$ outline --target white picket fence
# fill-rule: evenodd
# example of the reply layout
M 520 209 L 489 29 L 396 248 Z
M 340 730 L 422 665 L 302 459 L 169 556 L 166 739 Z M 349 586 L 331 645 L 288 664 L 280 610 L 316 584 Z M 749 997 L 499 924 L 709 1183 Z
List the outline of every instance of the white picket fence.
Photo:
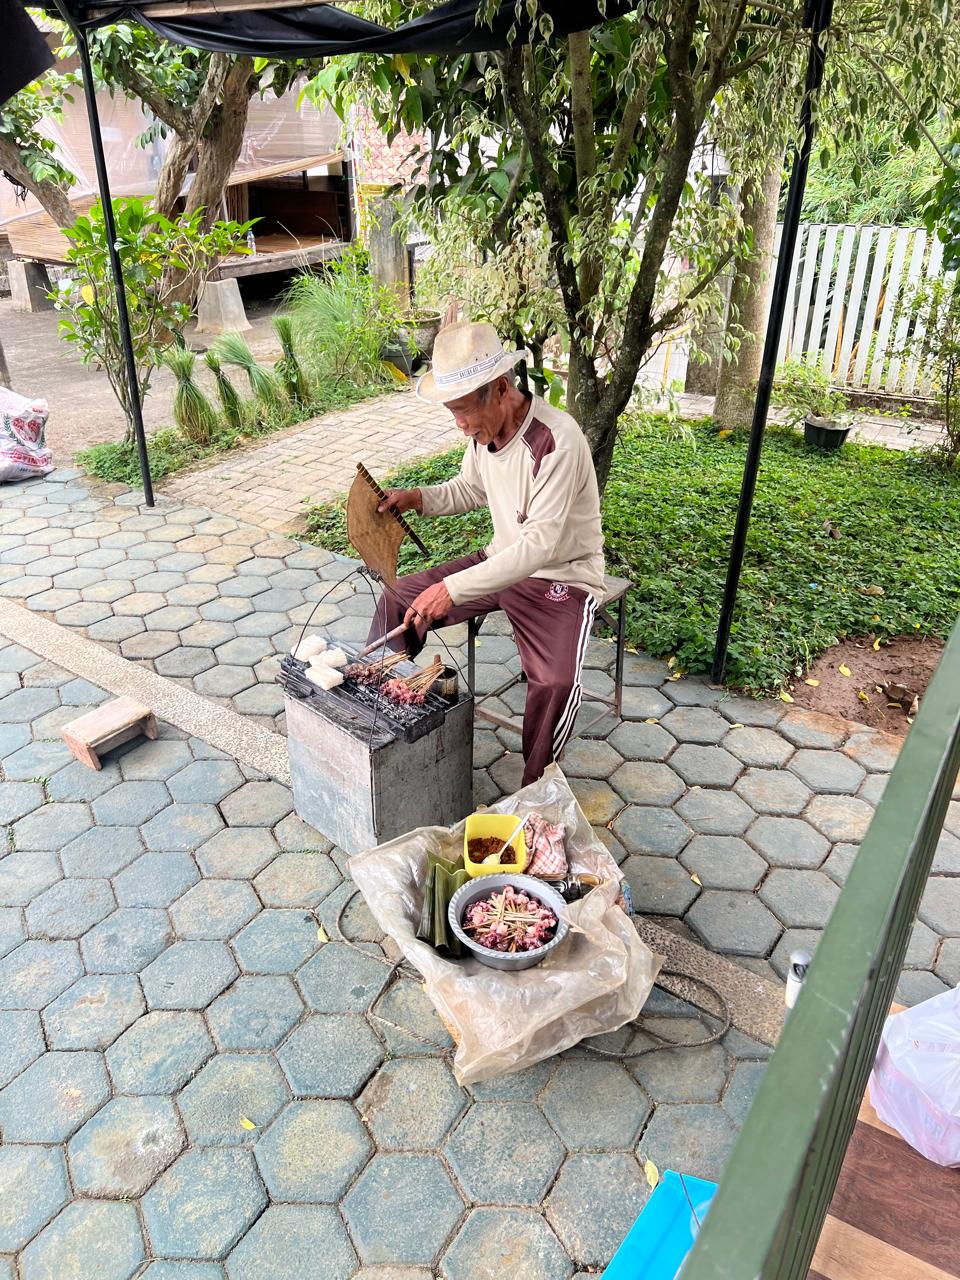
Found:
M 801 228 L 791 267 L 787 309 L 778 360 L 797 359 L 822 366 L 835 384 L 855 389 L 906 395 L 930 395 L 930 371 L 921 358 L 924 332 L 920 325 L 911 335 L 909 314 L 900 305 L 921 280 L 942 277 L 943 243 L 924 229 L 804 223 Z M 778 226 L 775 253 L 779 246 L 781 230 Z M 909 354 L 902 355 L 909 334 Z

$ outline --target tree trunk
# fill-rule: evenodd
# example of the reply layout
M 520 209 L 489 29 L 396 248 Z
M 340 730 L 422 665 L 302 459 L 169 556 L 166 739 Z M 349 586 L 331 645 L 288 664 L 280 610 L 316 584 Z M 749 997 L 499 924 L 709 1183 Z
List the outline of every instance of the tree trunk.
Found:
M 7 139 L 0 139 L 0 168 L 34 195 L 59 228 L 71 227 L 76 219 L 76 213 L 68 200 L 66 190 L 58 184 L 48 180 L 36 180 L 23 163 L 16 148 Z
M 752 183 L 744 189 L 744 222 L 752 231 L 753 251 L 736 276 L 731 290 L 728 325 L 736 324 L 741 334 L 739 347 L 721 367 L 714 410 L 714 419 L 719 427 L 732 429 L 749 425 L 759 375 L 764 336 L 763 331 L 771 274 L 770 270 L 777 219 L 782 170 L 782 157 L 778 157 L 757 184 Z
M 196 150 L 197 142 L 197 134 L 192 132 L 185 136 L 175 135 L 171 142 L 165 155 L 157 183 L 155 202 L 158 212 L 171 220 L 176 214 L 176 202 L 180 195 L 190 162 Z
M 188 214 L 204 207 L 203 225 L 206 230 L 218 218 L 226 185 L 240 152 L 248 114 L 254 59 L 244 56 L 236 59 L 225 78 L 221 99 L 211 113 L 208 132 L 200 139 L 196 173 L 186 200 L 185 209 Z
M 684 387 L 686 393 L 712 396 L 716 394 L 723 358 L 725 330 L 733 281 L 728 273 L 720 282 L 721 297 L 695 324 L 690 336 L 690 347 L 696 349 L 702 359 L 688 358 Z M 717 205 L 729 185 L 726 176 L 712 175 L 710 179 L 711 189 L 711 204 Z

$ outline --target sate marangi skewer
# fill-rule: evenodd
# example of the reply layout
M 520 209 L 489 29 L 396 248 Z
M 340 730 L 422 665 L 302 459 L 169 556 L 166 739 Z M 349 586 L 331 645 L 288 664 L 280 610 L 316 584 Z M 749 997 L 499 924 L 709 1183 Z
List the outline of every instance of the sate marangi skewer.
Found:
M 401 652 L 371 664 L 356 663 L 347 668 L 345 674 L 364 684 L 379 684 L 383 695 L 402 705 L 421 705 L 425 700 L 425 695 L 441 674 L 443 666 L 438 655 L 429 667 L 408 676 L 394 676 L 384 679 L 391 669 L 407 657 Z

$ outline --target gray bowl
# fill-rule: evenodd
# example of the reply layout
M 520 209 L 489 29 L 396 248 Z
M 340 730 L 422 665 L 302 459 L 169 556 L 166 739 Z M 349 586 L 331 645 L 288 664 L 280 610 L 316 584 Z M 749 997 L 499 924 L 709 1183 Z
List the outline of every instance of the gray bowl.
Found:
M 504 971 L 520 971 L 536 966 L 566 938 L 570 926 L 560 917 L 567 904 L 559 893 L 541 880 L 529 876 L 513 874 L 491 874 L 479 876 L 469 881 L 454 893 L 448 906 L 448 920 L 451 928 L 462 944 L 478 961 L 490 967 Z M 558 923 L 554 937 L 542 947 L 531 951 L 508 953 L 479 946 L 462 928 L 461 919 L 472 902 L 508 885 L 526 892 L 551 909 L 557 917 Z

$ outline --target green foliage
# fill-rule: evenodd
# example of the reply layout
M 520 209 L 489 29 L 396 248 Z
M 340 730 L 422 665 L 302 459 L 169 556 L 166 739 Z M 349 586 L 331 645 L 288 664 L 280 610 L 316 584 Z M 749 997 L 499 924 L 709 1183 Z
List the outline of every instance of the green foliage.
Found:
M 292 327 L 292 322 L 288 316 L 278 316 L 273 318 L 273 326 L 280 342 L 283 354 L 274 366 L 274 372 L 284 386 L 289 397 L 296 405 L 303 406 L 309 399 L 308 385 L 295 350 Z
M 124 197 L 113 200 L 117 250 L 122 269 L 141 399 L 147 395 L 153 371 L 191 315 L 191 308 L 174 298 L 168 283 L 168 271 L 183 271 L 201 281 L 222 256 L 241 247 L 250 224 L 216 221 L 208 231 L 201 230 L 203 210 L 171 220 L 158 213 L 146 198 Z M 65 232 L 72 244 L 66 255 L 71 273 L 51 292 L 60 315 L 60 336 L 74 345 L 84 363 L 102 366 L 125 413 L 130 435 L 133 421 L 133 393 L 128 381 L 121 340 L 117 301 L 107 244 L 102 205 L 99 200 Z
M 755 692 L 775 690 L 801 665 L 843 636 L 870 634 L 883 638 L 903 634 L 946 635 L 960 611 L 960 479 L 955 472 L 929 468 L 919 456 L 849 443 L 839 453 L 823 454 L 806 447 L 793 431 L 769 431 L 748 542 L 728 667 L 730 683 Z M 710 666 L 746 446 L 739 437 L 720 438 L 708 422 L 693 426 L 690 443 L 679 442 L 672 431 L 638 433 L 632 422 L 621 435 L 603 503 L 608 570 L 631 578 L 634 584 L 628 599 L 629 641 L 656 656 L 676 655 L 680 669 L 705 672 Z M 489 536 L 485 512 L 419 523 L 418 530 L 438 562 L 482 546 Z M 387 478 L 392 488 L 438 482 L 456 473 L 461 449 L 430 460 L 408 464 Z M 351 554 L 339 503 L 315 508 L 310 515 L 310 539 L 330 549 Z M 407 573 L 424 566 L 414 547 L 403 543 L 400 568 Z M 823 526 L 827 518 L 841 536 L 836 540 Z M 884 595 L 863 595 L 862 590 L 882 586 Z
M 929 229 L 936 232 L 944 243 L 944 266 L 946 270 L 960 270 L 960 134 L 944 150 L 949 162 L 944 166 L 939 180 L 930 191 L 924 211 L 924 219 Z
M 0 141 L 5 141 L 15 148 L 18 156 L 36 182 L 48 181 L 67 188 L 75 181 L 74 175 L 64 165 L 58 155 L 53 141 L 40 132 L 38 127 L 44 119 L 61 121 L 64 102 L 73 102 L 72 89 L 77 83 L 76 73 L 64 74 L 51 69 L 41 79 L 31 83 L 0 106 Z
M 931 378 L 933 388 L 941 400 L 944 427 L 942 441 L 933 451 L 933 457 L 952 467 L 960 460 L 960 289 L 956 276 L 923 280 L 903 297 L 900 308 L 908 323 L 908 334 L 902 347 L 896 354 L 901 358 L 917 358 Z
M 174 345 L 165 353 L 164 362 L 176 376 L 177 384 L 172 406 L 174 421 L 186 438 L 193 443 L 201 446 L 208 445 L 217 428 L 217 414 L 193 378 L 196 356 L 187 348 Z
M 221 405 L 224 419 L 227 427 L 234 431 L 239 431 L 244 425 L 244 416 L 242 403 L 236 390 L 223 369 L 215 352 L 209 349 L 204 355 L 205 362 L 214 376 L 217 392 Z
M 214 354 L 222 362 L 242 369 L 246 372 L 251 388 L 263 414 L 268 418 L 272 416 L 286 416 L 287 399 L 282 382 L 278 376 L 258 364 L 243 337 L 238 334 L 225 334 L 217 339 L 213 347 Z
M 363 268 L 358 255 L 348 252 L 323 275 L 304 274 L 294 277 L 285 300 L 301 361 L 313 376 L 323 381 L 342 382 L 360 386 L 387 382 L 381 354 L 384 347 L 396 339 L 403 318 L 397 297 L 387 288 L 375 285 Z
M 849 401 L 845 393 L 831 388 L 829 379 L 819 364 L 815 365 L 798 360 L 790 360 L 781 365 L 777 372 L 772 395 L 773 404 L 788 411 L 787 424 L 794 425 L 801 423 L 807 414 L 822 418 L 835 420 L 842 419 L 847 413 Z

